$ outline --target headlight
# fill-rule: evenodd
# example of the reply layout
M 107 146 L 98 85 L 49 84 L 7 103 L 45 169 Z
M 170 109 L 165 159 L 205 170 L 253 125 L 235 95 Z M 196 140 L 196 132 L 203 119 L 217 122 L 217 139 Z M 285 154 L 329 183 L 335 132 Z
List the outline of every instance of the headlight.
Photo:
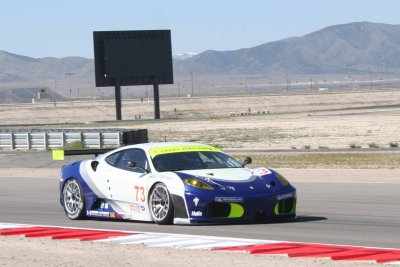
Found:
M 196 178 L 186 178 L 188 179 L 184 179 L 183 182 L 193 187 L 206 190 L 213 190 L 213 188 L 211 186 L 204 182 Z
M 288 180 L 278 173 L 276 173 L 276 176 L 282 185 L 285 186 L 289 185 L 289 184 Z

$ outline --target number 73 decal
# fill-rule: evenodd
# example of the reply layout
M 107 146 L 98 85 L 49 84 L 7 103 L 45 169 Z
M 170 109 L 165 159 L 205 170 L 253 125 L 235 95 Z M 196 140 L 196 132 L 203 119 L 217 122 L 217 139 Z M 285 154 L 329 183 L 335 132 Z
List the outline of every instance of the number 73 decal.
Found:
M 145 196 L 145 190 L 143 186 L 134 186 L 135 194 L 136 192 L 136 198 L 135 196 L 136 201 L 145 202 L 146 197 Z

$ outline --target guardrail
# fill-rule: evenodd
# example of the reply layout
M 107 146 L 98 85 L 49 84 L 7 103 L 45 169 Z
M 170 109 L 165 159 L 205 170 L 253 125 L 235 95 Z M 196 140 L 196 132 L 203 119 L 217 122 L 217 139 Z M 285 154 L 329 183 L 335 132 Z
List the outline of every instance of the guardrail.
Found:
M 23 131 L 0 131 L 0 149 L 47 149 L 62 148 L 78 142 L 85 148 L 105 148 L 118 147 L 123 145 L 148 142 L 147 137 L 147 129 L 139 129 L 129 130 L 123 129 L 101 130 L 57 130 Z

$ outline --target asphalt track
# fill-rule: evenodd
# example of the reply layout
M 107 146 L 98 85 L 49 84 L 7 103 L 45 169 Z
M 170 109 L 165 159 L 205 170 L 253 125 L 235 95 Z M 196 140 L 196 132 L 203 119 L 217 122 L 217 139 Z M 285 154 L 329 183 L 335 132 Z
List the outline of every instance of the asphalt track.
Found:
M 148 232 L 159 232 L 260 239 L 309 242 L 363 246 L 395 248 L 400 248 L 400 184 L 380 183 L 347 183 L 313 182 L 300 182 L 294 183 L 298 190 L 298 218 L 296 222 L 229 225 L 183 225 L 161 226 L 151 223 L 93 220 L 70 221 L 65 215 L 58 199 L 58 178 L 16 177 L 0 177 L 0 222 L 7 223 L 18 223 L 74 227 L 81 227 Z

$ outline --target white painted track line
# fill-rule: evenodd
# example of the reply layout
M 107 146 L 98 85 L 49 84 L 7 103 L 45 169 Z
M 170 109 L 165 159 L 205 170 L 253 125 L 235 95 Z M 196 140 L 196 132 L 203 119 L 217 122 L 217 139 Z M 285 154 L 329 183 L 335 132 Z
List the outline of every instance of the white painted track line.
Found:
M 278 241 L 259 240 L 243 239 L 233 238 L 215 237 L 188 235 L 171 234 L 157 233 L 146 233 L 140 234 L 141 233 L 133 235 L 128 236 L 111 238 L 104 240 L 98 240 L 94 242 L 102 242 L 122 244 L 142 244 L 146 246 L 153 247 L 170 247 L 190 249 L 210 249 L 224 247 L 238 246 L 242 246 L 258 244 L 274 243 Z
M 13 228 L 28 227 L 32 225 L 18 224 L 2 223 L 0 223 L 0 229 L 11 229 Z

